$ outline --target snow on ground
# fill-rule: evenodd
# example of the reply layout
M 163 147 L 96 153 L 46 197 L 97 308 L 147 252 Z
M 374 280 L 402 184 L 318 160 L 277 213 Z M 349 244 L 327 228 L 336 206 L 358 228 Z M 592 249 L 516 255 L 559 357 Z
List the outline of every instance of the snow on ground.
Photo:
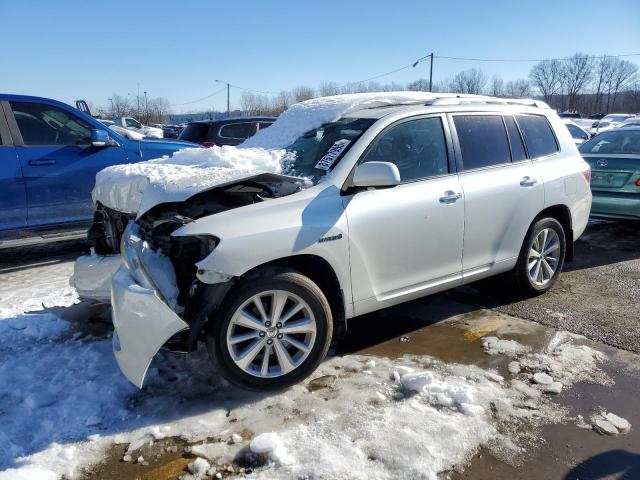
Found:
M 236 390 L 221 379 L 203 351 L 183 357 L 161 352 L 151 366 L 145 389 L 139 392 L 120 373 L 112 355 L 109 334 L 91 334 L 90 325 L 60 319 L 60 314 L 80 308 L 65 281 L 71 264 L 40 266 L 37 275 L 27 275 L 29 281 L 7 288 L 3 281 L 0 323 L 0 461 L 0 480 L 72 478 L 82 472 L 82 467 L 100 460 L 105 450 L 114 443 L 129 444 L 127 455 L 137 460 L 141 446 L 173 435 L 198 444 L 191 451 L 213 465 L 223 457 L 227 462 L 247 458 L 258 463 L 250 478 L 335 478 L 364 479 L 413 478 L 435 479 L 439 473 L 465 463 L 483 445 L 517 459 L 523 452 L 518 431 L 532 432 L 541 423 L 561 421 L 563 410 L 530 377 L 543 371 L 568 387 L 574 381 L 607 381 L 597 365 L 606 359 L 597 351 L 577 344 L 579 339 L 562 334 L 553 339 L 544 353 L 524 353 L 516 358 L 522 368 L 509 378 L 469 365 L 447 364 L 430 357 L 406 357 L 397 361 L 355 355 L 328 359 L 313 375 L 312 389 L 300 384 L 278 394 L 257 394 Z M 36 308 L 45 293 L 51 304 L 66 305 L 66 310 Z M 192 478 L 200 478 L 206 463 L 200 462 L 191 471 Z
M 202 190 L 264 172 L 281 173 L 283 161 L 287 158 L 286 148 L 304 133 L 339 118 L 343 115 L 362 109 L 394 104 L 407 104 L 427 101 L 434 98 L 434 94 L 419 92 L 384 92 L 340 95 L 313 99 L 293 105 L 286 111 L 267 129 L 261 130 L 238 147 L 232 146 L 213 147 L 208 149 L 194 148 L 176 152 L 173 156 L 131 164 L 111 166 L 98 173 L 92 197 L 107 206 L 128 213 L 142 213 L 158 203 L 184 200 Z

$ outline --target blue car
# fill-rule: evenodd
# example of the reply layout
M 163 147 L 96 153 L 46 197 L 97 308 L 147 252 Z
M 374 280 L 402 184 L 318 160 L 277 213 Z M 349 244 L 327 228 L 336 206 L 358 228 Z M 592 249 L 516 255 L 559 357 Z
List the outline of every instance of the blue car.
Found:
M 89 115 L 61 102 L 40 97 L 0 94 L 0 248 L 83 237 L 93 217 L 92 192 L 97 172 L 110 165 L 137 162 L 172 154 L 181 149 L 200 146 L 193 143 L 174 140 L 131 140 L 115 132 Z

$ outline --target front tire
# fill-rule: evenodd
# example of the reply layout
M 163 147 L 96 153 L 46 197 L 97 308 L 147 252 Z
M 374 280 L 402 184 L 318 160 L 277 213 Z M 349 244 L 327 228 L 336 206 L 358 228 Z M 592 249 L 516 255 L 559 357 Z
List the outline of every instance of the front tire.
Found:
M 546 217 L 536 220 L 530 228 L 524 241 L 513 275 L 515 281 L 520 291 L 525 294 L 530 296 L 544 293 L 553 287 L 563 267 L 566 251 L 566 239 L 563 227 L 555 218 Z
M 283 389 L 302 380 L 315 370 L 319 363 L 325 358 L 331 342 L 333 322 L 330 306 L 325 296 L 318 286 L 307 277 L 293 270 L 284 270 L 244 280 L 236 286 L 225 301 L 218 319 L 210 323 L 207 329 L 206 342 L 210 356 L 230 382 L 242 388 L 263 391 Z

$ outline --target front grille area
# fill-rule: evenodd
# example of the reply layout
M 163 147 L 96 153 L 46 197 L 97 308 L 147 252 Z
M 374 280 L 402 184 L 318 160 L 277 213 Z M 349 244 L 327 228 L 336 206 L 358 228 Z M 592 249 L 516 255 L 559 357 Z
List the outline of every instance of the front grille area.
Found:
M 93 222 L 88 233 L 88 238 L 92 243 L 96 253 L 100 255 L 105 255 L 118 254 L 120 250 L 120 241 L 127 224 L 131 220 L 135 220 L 135 215 L 120 212 L 98 204 L 94 214 Z

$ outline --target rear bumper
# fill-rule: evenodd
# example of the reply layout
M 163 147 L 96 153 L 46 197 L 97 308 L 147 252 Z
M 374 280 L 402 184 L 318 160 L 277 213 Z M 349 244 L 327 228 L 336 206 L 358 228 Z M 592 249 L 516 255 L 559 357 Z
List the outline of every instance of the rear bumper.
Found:
M 591 216 L 601 218 L 628 219 L 640 220 L 640 194 L 609 193 L 605 192 L 593 192 L 593 196 L 591 212 Z
M 86 255 L 78 258 L 74 264 L 74 273 L 70 280 L 70 284 L 75 288 L 80 298 L 96 300 L 109 303 L 111 295 L 111 281 L 113 276 L 118 269 L 121 263 L 121 257 L 118 255 Z
M 120 267 L 113 277 L 111 287 L 112 317 L 115 330 L 113 337 L 113 349 L 118 365 L 125 376 L 139 388 L 142 388 L 145 376 L 152 359 L 161 347 L 175 334 L 189 327 L 178 315 L 161 300 L 154 290 L 139 285 L 124 267 Z

